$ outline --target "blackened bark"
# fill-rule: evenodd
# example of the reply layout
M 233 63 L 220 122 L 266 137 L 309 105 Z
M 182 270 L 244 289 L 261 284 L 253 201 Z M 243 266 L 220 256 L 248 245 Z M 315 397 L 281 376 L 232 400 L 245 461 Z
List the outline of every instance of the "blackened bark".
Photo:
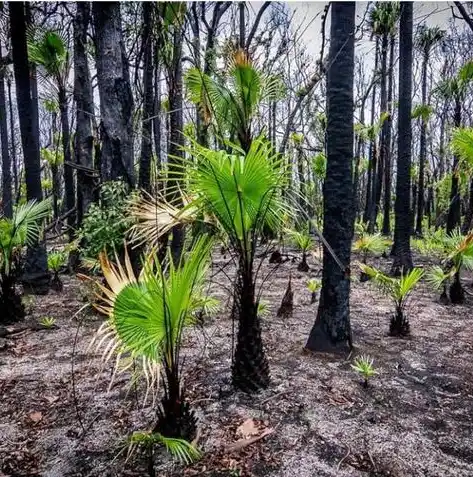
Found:
M 26 34 L 25 2 L 14 2 L 9 5 L 11 36 L 16 93 L 24 160 L 27 199 L 41 201 L 43 197 L 41 185 L 41 178 L 39 140 L 36 120 L 37 116 L 37 101 L 33 101 L 32 86 L 28 61 Z M 50 279 L 47 266 L 47 257 L 45 247 L 38 243 L 27 249 L 27 255 L 22 280 L 25 292 L 35 292 L 39 294 L 44 294 L 48 292 Z
M 410 246 L 411 226 L 410 193 L 411 146 L 412 138 L 411 118 L 412 104 L 412 74 L 413 40 L 413 4 L 408 2 L 401 2 L 400 32 L 399 91 L 398 124 L 398 145 L 396 194 L 395 207 L 395 222 L 394 241 L 392 253 L 394 257 L 392 272 L 397 275 L 403 270 L 410 270 L 413 266 Z
M 245 47 L 245 35 L 246 37 L 245 28 L 245 10 L 246 6 L 245 2 L 240 2 L 239 5 L 239 47 L 242 51 Z
M 77 222 L 79 226 L 90 205 L 94 200 L 94 175 L 92 171 L 94 167 L 93 154 L 93 141 L 92 120 L 94 113 L 92 86 L 86 48 L 87 44 L 87 33 L 90 20 L 90 2 L 77 2 L 74 24 L 74 98 L 76 105 L 76 113 L 75 156 L 75 163 L 86 169 L 79 169 L 77 173 Z
M 425 172 L 426 150 L 426 143 L 427 121 L 421 118 L 420 133 L 419 169 L 418 184 L 417 211 L 415 233 L 420 236 L 422 235 L 422 224 L 424 213 L 424 188 Z M 426 106 L 427 100 L 427 71 L 429 59 L 429 56 L 428 52 L 424 52 L 423 58 L 422 69 L 422 105 Z
M 161 83 L 160 81 L 161 77 L 159 61 L 159 54 L 157 49 L 157 45 L 155 45 L 154 62 L 154 78 L 155 88 L 153 117 L 153 134 L 157 166 L 158 171 L 161 166 Z
M 384 142 L 385 156 L 384 181 L 385 188 L 384 189 L 383 225 L 382 233 L 385 235 L 390 235 L 391 229 L 390 219 L 391 205 L 391 192 L 392 188 L 391 179 L 391 149 L 392 127 L 392 111 L 393 89 L 394 59 L 395 41 L 395 37 L 392 33 L 390 40 L 390 59 L 388 73 L 388 87 L 387 108 L 389 115 L 385 122 L 385 128 L 384 132 L 385 136 Z
M 451 234 L 456 228 L 460 226 L 461 216 L 461 206 L 459 184 L 458 171 L 459 157 L 454 154 L 450 199 L 446 228 L 447 234 Z M 462 103 L 458 97 L 455 99 L 454 122 L 454 126 L 457 128 L 461 127 L 462 117 Z
M 173 37 L 173 49 L 172 60 L 168 68 L 168 83 L 169 105 L 170 110 L 169 115 L 170 126 L 169 133 L 169 148 L 168 152 L 169 170 L 170 175 L 167 182 L 168 194 L 168 200 L 174 201 L 179 200 L 179 193 L 177 189 L 177 182 L 175 178 L 175 172 L 180 170 L 184 155 L 182 148 L 184 144 L 183 125 L 183 96 L 182 73 L 182 50 L 184 27 L 183 25 L 175 25 Z M 173 227 L 173 235 L 171 245 L 171 250 L 173 258 L 175 264 L 179 263 L 184 237 L 184 229 L 180 226 Z
M 2 206 L 3 214 L 7 217 L 11 217 L 13 212 L 12 184 L 11 167 L 11 163 L 8 144 L 7 111 L 6 105 L 5 84 L 5 70 L 2 66 L 0 69 L 0 135 L 2 159 Z M 1 46 L 0 49 L 0 58 L 2 54 Z
M 113 180 L 121 178 L 133 188 L 134 182 L 133 129 L 132 119 L 133 115 L 133 99 L 130 84 L 127 60 L 124 50 L 120 9 L 120 2 L 93 2 L 92 6 L 95 35 L 97 78 L 100 98 L 102 150 L 101 155 L 101 172 L 103 180 Z
M 143 50 L 144 54 L 143 75 L 143 87 L 144 91 L 143 112 L 142 127 L 141 150 L 139 172 L 139 187 L 150 192 L 151 182 L 152 139 L 152 118 L 154 113 L 153 92 L 153 73 L 152 50 L 152 13 L 153 3 L 149 2 L 143 2 Z
M 350 289 L 349 266 L 354 224 L 354 208 L 352 174 L 353 150 L 353 120 L 349 117 L 353 110 L 354 40 L 355 2 L 334 2 L 332 6 L 331 37 L 329 60 L 330 67 L 327 74 L 327 170 L 324 187 L 324 237 L 343 266 L 337 262 L 327 248 L 324 249 L 322 287 L 317 317 L 306 345 L 308 349 L 315 351 L 325 351 L 337 349 L 346 349 L 352 345 L 351 334 L 349 299 Z

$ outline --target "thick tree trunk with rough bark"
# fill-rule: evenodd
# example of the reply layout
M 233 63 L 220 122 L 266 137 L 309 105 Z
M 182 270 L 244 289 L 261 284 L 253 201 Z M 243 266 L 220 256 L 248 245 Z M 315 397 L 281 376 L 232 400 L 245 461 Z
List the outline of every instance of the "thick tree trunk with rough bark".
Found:
M 95 198 L 93 147 L 94 140 L 92 126 L 92 119 L 94 115 L 94 109 L 91 79 L 86 48 L 87 42 L 87 32 L 90 20 L 90 2 L 77 2 L 77 9 L 74 21 L 74 98 L 76 105 L 76 113 L 75 156 L 75 163 L 89 170 L 79 169 L 77 173 L 77 221 L 79 226 L 90 205 Z
M 354 224 L 354 205 L 352 175 L 353 151 L 353 122 L 347 115 L 353 114 L 354 41 L 355 2 L 333 2 L 332 7 L 330 56 L 327 81 L 327 169 L 324 187 L 324 223 L 323 234 L 338 260 L 336 260 L 330 251 L 324 246 L 322 287 L 317 317 L 306 345 L 309 350 L 316 351 L 343 350 L 352 347 L 349 304 L 350 284 L 349 272 L 351 247 Z
M 95 36 L 97 76 L 100 100 L 101 123 L 100 132 L 102 145 L 101 158 L 101 168 L 102 180 L 113 180 L 121 178 L 131 186 L 134 186 L 133 126 L 132 122 L 133 114 L 133 99 L 130 84 L 127 60 L 125 54 L 122 33 L 122 26 L 119 2 L 93 2 L 92 6 Z
M 413 4 L 408 2 L 401 2 L 400 32 L 399 91 L 398 124 L 398 146 L 395 212 L 395 221 L 394 242 L 392 252 L 394 259 L 391 271 L 396 275 L 400 274 L 402 270 L 407 271 L 413 267 L 410 245 L 411 227 L 411 217 L 410 200 L 411 186 L 410 181 L 412 129 L 411 124 L 412 98 L 412 68 L 413 46 Z
M 43 197 L 41 185 L 41 174 L 39 141 L 37 125 L 37 103 L 33 99 L 32 84 L 28 60 L 26 36 L 26 15 L 24 2 L 14 2 L 9 5 L 10 17 L 11 39 L 17 102 L 24 161 L 27 199 L 41 201 Z M 38 243 L 27 248 L 27 255 L 22 280 L 25 292 L 45 294 L 49 291 L 49 285 L 50 277 L 48 271 L 46 250 L 42 244 Z

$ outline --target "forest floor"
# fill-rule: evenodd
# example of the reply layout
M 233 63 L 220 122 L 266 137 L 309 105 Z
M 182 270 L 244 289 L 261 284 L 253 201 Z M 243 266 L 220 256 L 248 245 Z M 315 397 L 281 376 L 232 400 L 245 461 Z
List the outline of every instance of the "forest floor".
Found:
M 222 312 L 206 321 L 203 327 L 189 330 L 185 336 L 184 365 L 188 397 L 199 418 L 200 436 L 199 445 L 205 453 L 200 461 L 186 468 L 173 463 L 165 454 L 158 454 L 156 472 L 159 477 L 196 476 L 326 477 L 331 476 L 473 476 L 473 351 L 472 312 L 473 298 L 468 295 L 464 306 L 440 305 L 437 295 L 423 283 L 414 292 L 410 308 L 411 337 L 404 340 L 386 335 L 392 306 L 370 283 L 353 282 L 351 300 L 351 315 L 355 349 L 346 359 L 304 352 L 304 346 L 316 315 L 317 303 L 311 305 L 306 285 L 308 277 L 320 275 L 321 261 L 311 256 L 309 273 L 297 273 L 297 263 L 287 262 L 279 266 L 264 287 L 263 298 L 269 302 L 270 313 L 262 319 L 263 335 L 272 375 L 271 387 L 254 397 L 232 392 L 230 385 L 232 326 L 221 284 L 229 281 L 221 274 L 214 277 L 213 292 L 222 298 Z M 86 477 L 147 476 L 145 459 L 138 454 L 126 462 L 124 454 L 118 455 L 125 439 L 132 431 L 150 429 L 154 416 L 150 403 L 143 407 L 143 386 L 127 393 L 127 375 L 118 376 L 108 392 L 113 362 L 104 365 L 100 355 L 86 349 L 103 318 L 89 310 L 78 311 L 86 304 L 86 288 L 76 278 L 64 277 L 64 291 L 32 299 L 30 319 L 33 323 L 46 316 L 55 318 L 57 328 L 49 330 L 26 329 L 5 339 L 0 354 L 0 476 Z M 349 365 L 356 354 L 372 355 L 378 373 L 365 389 Z M 240 438 L 237 429 L 246 421 L 268 435 L 236 452 L 226 448 Z M 295 293 L 294 317 L 279 319 L 275 314 L 285 290 L 290 269 Z M 389 259 L 379 259 L 374 262 L 387 271 Z M 222 266 L 224 258 L 216 252 L 214 267 Z M 416 256 L 415 264 L 426 266 L 426 260 Z M 465 280 L 465 286 L 471 293 L 471 277 Z M 265 260 L 263 275 L 271 269 Z

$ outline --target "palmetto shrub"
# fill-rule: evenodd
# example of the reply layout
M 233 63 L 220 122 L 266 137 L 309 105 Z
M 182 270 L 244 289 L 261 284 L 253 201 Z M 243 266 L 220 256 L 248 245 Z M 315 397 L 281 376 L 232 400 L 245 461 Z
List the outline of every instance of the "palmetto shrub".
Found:
M 239 326 L 232 370 L 233 384 L 248 393 L 267 386 L 269 382 L 269 367 L 264 353 L 258 309 L 259 295 L 256 285 L 256 278 L 259 267 L 255 267 L 256 248 L 265 228 L 279 232 L 288 209 L 282 196 L 282 188 L 286 184 L 287 174 L 284 161 L 262 137 L 252 141 L 248 152 L 230 143 L 227 150 L 214 151 L 193 142 L 188 151 L 194 161 L 177 176 L 176 180 L 187 192 L 184 200 L 186 205 L 180 209 L 160 198 L 154 201 L 144 200 L 134 205 L 134 215 L 138 221 L 134 228 L 135 236 L 148 239 L 155 245 L 160 236 L 170 230 L 176 224 L 204 220 L 212 224 L 225 238 L 237 265 L 237 275 L 234 288 L 234 308 Z
M 24 317 L 25 310 L 20 297 L 16 292 L 15 287 L 21 268 L 21 255 L 23 247 L 27 245 L 33 245 L 39 237 L 43 220 L 49 215 L 51 203 L 47 200 L 40 202 L 31 201 L 15 207 L 12 218 L 0 216 L 0 321 L 6 322 L 15 321 Z
M 106 358 L 115 352 L 119 357 L 130 356 L 136 362 L 141 363 L 143 374 L 151 381 L 157 379 L 156 369 L 160 370 L 164 390 L 164 394 L 156 409 L 157 417 L 152 433 L 169 438 L 192 440 L 196 432 L 196 418 L 186 398 L 185 387 L 182 378 L 181 342 L 184 329 L 195 322 L 195 312 L 202 308 L 202 291 L 210 259 L 212 243 L 207 236 L 202 236 L 194 244 L 187 254 L 182 255 L 180 263 L 175 265 L 168 255 L 166 262 L 168 264 L 165 269 L 153 255 L 148 256 L 139 277 L 135 276 L 126 252 L 124 265 L 111 263 L 105 254 L 100 255 L 101 268 L 107 285 L 99 285 L 104 295 L 104 302 L 97 307 L 108 316 L 108 320 L 99 331 L 96 342 L 105 349 L 104 354 Z M 148 382 L 150 386 L 156 382 Z
M 414 268 L 407 273 L 403 274 L 399 277 L 391 277 L 374 268 L 364 264 L 360 264 L 361 270 L 369 276 L 380 291 L 390 299 L 394 306 L 394 314 L 392 317 L 390 325 L 390 334 L 398 336 L 408 334 L 410 330 L 409 320 L 406 314 L 406 309 L 408 304 L 408 300 L 412 292 L 423 275 L 423 270 L 418 268 Z

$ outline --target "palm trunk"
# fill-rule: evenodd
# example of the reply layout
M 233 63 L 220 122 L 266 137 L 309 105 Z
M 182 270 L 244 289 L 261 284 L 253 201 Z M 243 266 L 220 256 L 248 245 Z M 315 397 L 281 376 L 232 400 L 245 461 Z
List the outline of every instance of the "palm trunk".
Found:
M 398 146 L 395 212 L 395 221 L 394 242 L 392 252 L 394 259 L 392 267 L 392 272 L 397 275 L 404 271 L 410 270 L 413 266 L 410 246 L 411 226 L 410 191 L 411 186 L 410 181 L 412 129 L 411 124 L 412 98 L 412 68 L 413 46 L 413 4 L 408 2 L 401 2 L 400 33 L 399 91 L 398 124 Z
M 237 342 L 232 369 L 232 381 L 235 387 L 245 392 L 254 392 L 267 387 L 270 381 L 269 366 L 265 355 L 262 341 L 260 320 L 257 313 L 258 305 L 256 301 L 254 276 L 253 271 L 253 259 L 245 259 L 246 252 L 242 251 L 239 265 L 235 302 L 238 319 L 238 329 Z
M 337 349 L 344 349 L 352 346 L 349 299 L 350 291 L 349 267 L 354 225 L 353 176 L 352 172 L 353 154 L 353 98 L 355 2 L 333 2 L 332 7 L 332 20 L 331 24 L 329 62 L 331 66 L 327 73 L 327 168 L 324 189 L 324 225 L 323 234 L 337 259 L 324 246 L 322 287 L 317 317 L 305 347 L 313 351 L 327 351 Z

